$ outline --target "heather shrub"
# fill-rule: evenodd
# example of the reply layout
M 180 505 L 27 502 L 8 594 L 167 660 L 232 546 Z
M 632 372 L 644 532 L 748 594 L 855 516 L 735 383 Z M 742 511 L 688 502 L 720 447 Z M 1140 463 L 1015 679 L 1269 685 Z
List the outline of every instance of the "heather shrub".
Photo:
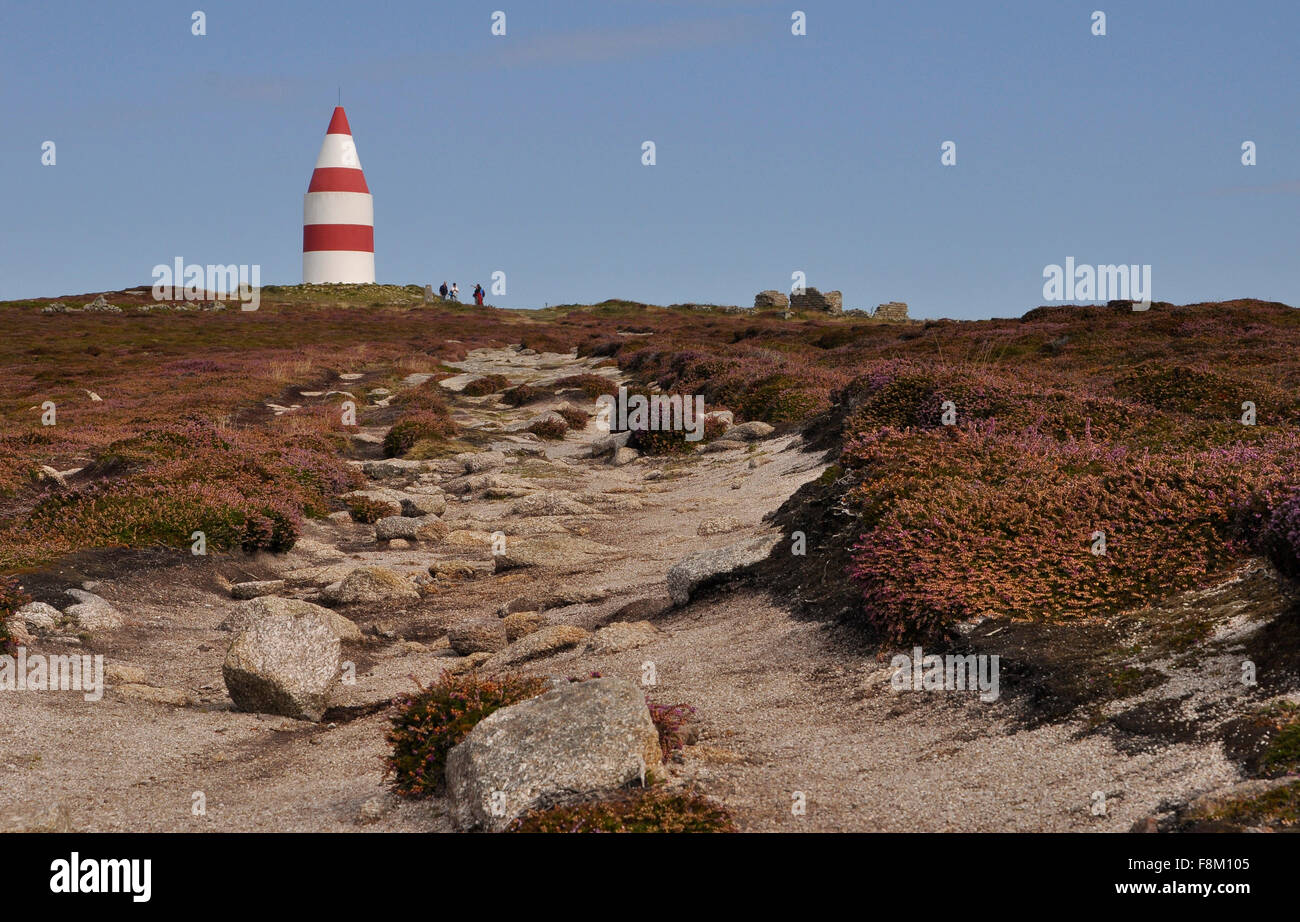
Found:
M 755 378 L 745 374 L 732 372 L 716 384 L 704 387 L 702 392 L 711 403 L 729 405 L 742 419 L 763 421 L 775 424 L 802 420 L 827 406 L 827 391 L 813 379 L 801 379 L 787 374 L 778 374 Z
M 518 407 L 544 399 L 550 396 L 550 391 L 532 385 L 522 384 L 505 390 L 502 396 L 502 401 L 510 406 Z
M 672 751 L 682 749 L 686 742 L 687 736 L 683 728 L 693 720 L 696 711 L 693 706 L 685 704 L 666 705 L 653 702 L 647 697 L 646 702 L 652 719 L 658 732 L 660 745 L 663 756 L 666 760 Z
M 448 437 L 455 433 L 455 427 L 449 416 L 426 411 L 418 411 L 405 415 L 393 425 L 385 437 L 383 444 L 384 457 L 399 457 L 405 455 L 418 441 Z
M 562 417 L 569 427 L 579 431 L 585 429 L 591 418 L 590 414 L 575 407 L 569 406 L 563 406 L 554 411 Z
M 443 390 L 436 379 L 430 379 L 413 388 L 399 393 L 395 403 L 401 408 L 403 415 L 413 414 L 422 412 L 449 419 L 450 413 Z
M 381 518 L 392 515 L 392 506 L 388 503 L 361 496 L 347 498 L 346 504 L 347 509 L 353 521 L 364 524 L 373 524 Z
M 1266 498 L 1258 497 L 1249 506 L 1252 523 L 1245 525 L 1255 547 L 1265 554 L 1281 573 L 1293 578 L 1300 578 L 1300 489 L 1273 505 Z
M 685 431 L 668 429 L 656 430 L 637 428 L 630 431 L 627 446 L 644 454 L 654 456 L 683 455 L 692 452 L 694 443 L 687 440 Z
M 612 357 L 619 354 L 625 343 L 620 339 L 598 339 L 581 343 L 578 347 L 577 354 L 581 357 Z
M 1156 455 L 1131 453 L 1120 445 L 1057 441 L 1034 432 L 1007 433 L 988 425 L 927 431 L 886 428 L 860 435 L 846 447 L 840 462 L 853 479 L 844 501 L 860 520 L 861 536 L 853 548 L 852 577 L 862 589 L 865 619 L 894 640 L 939 635 L 955 621 L 982 615 L 1058 619 L 1117 612 L 1201 584 L 1231 567 L 1246 550 L 1236 527 L 1236 507 L 1277 470 L 1272 455 L 1244 448 Z M 1106 534 L 1106 555 L 1095 555 L 1090 548 L 1094 531 Z
M 359 474 L 348 467 L 322 438 L 305 434 L 288 437 L 252 430 L 221 431 L 204 421 L 191 419 L 110 444 L 86 467 L 95 480 L 69 490 L 39 496 L 24 520 L 0 529 L 0 566 L 15 567 L 51 559 L 76 548 L 103 547 L 190 546 L 194 531 L 203 531 L 208 547 L 220 550 L 286 550 L 295 543 L 304 516 L 328 513 L 334 495 L 358 484 Z
M 541 327 L 526 330 L 519 336 L 519 341 L 523 348 L 542 352 L 565 353 L 570 350 L 571 344 L 568 338 L 547 327 Z
M 583 373 L 560 378 L 555 383 L 555 388 L 571 388 L 581 390 L 585 395 L 593 400 L 602 395 L 616 395 L 618 391 L 618 385 L 609 378 L 591 373 Z
M 81 547 L 188 547 L 195 531 L 203 532 L 207 546 L 216 550 L 283 551 L 292 547 L 301 529 L 301 509 L 271 490 L 254 488 L 251 484 L 215 483 L 168 477 L 167 482 L 99 483 L 48 497 L 35 505 L 26 527 L 34 534 L 53 536 L 65 531 Z
M 703 833 L 736 831 L 734 822 L 725 808 L 693 793 L 674 793 L 651 787 L 630 791 L 609 799 L 555 807 L 530 812 L 514 821 L 508 828 L 509 832 L 542 833 Z
M 13 637 L 10 631 L 9 623 L 10 619 L 17 610 L 31 601 L 31 597 L 23 590 L 15 577 L 0 576 L 0 654 L 12 654 L 14 645 Z
M 1146 362 L 1115 379 L 1114 389 L 1121 396 L 1158 409 L 1197 414 L 1234 417 L 1239 414 L 1242 401 L 1259 395 L 1258 385 L 1245 386 L 1228 375 L 1212 370 L 1162 362 Z
M 398 710 L 386 737 L 393 750 L 387 762 L 387 774 L 392 777 L 395 790 L 403 796 L 421 798 L 438 792 L 444 787 L 446 759 L 450 750 L 466 736 L 478 722 L 496 710 L 535 696 L 545 689 L 544 678 L 508 675 L 500 678 L 484 678 L 473 672 L 458 676 L 445 673 L 430 687 L 419 686 L 417 692 L 399 699 Z
M 535 421 L 527 427 L 527 431 L 531 432 L 544 439 L 551 440 L 559 440 L 563 439 L 568 429 L 568 425 L 565 419 L 554 416 L 547 416 Z
M 492 374 L 473 379 L 466 384 L 462 391 L 465 395 L 477 397 L 484 396 L 505 390 L 509 385 L 509 380 L 506 376 L 499 374 Z

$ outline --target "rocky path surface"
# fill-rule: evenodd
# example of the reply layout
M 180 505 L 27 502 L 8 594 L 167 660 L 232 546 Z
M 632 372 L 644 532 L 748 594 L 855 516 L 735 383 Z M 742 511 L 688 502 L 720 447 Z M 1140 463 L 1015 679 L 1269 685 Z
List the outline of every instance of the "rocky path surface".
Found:
M 740 585 L 672 604 L 669 590 L 689 595 L 690 582 L 669 586 L 668 571 L 690 553 L 737 546 L 766 550 L 781 538 L 762 520 L 824 467 L 794 436 L 771 438 L 747 429 L 745 441 L 681 458 L 635 458 L 599 451 L 608 437 L 594 425 L 549 443 L 526 431 L 529 422 L 567 402 L 593 412 L 593 404 L 574 392 L 520 408 L 460 393 L 466 382 L 486 373 L 541 386 L 582 371 L 616 377 L 617 370 L 569 355 L 535 354 L 517 348 L 473 351 L 442 384 L 472 450 L 449 460 L 359 460 L 370 482 L 362 496 L 391 514 L 371 525 L 356 522 L 345 512 L 311 523 L 288 554 L 167 561 L 103 578 L 71 561 L 49 577 L 105 603 L 112 615 L 81 642 L 53 633 L 32 640 L 40 652 L 102 652 L 108 667 L 108 691 L 97 704 L 67 693 L 0 695 L 0 812 L 65 810 L 74 828 L 93 830 L 449 830 L 446 803 L 398 801 L 383 781 L 387 701 L 448 670 L 512 668 L 559 676 L 599 673 L 640 682 L 653 673 L 652 698 L 696 708 L 695 740 L 667 768 L 669 784 L 688 786 L 726 802 L 744 830 L 1124 830 L 1166 800 L 1230 783 L 1237 772 L 1214 747 L 1185 744 L 1121 753 L 1105 736 L 1080 734 L 1073 723 L 1017 730 L 1008 706 L 980 704 L 973 696 L 892 693 L 887 665 L 861 655 L 832 626 L 796 618 L 762 592 Z M 326 604 L 342 617 L 343 659 L 352 664 L 356 682 L 339 686 L 319 724 L 235 710 L 221 674 L 232 632 L 251 604 L 234 595 Z M 1092 812 L 1098 790 L 1107 796 L 1106 814 Z M 383 437 L 379 430 L 362 433 L 364 444 Z

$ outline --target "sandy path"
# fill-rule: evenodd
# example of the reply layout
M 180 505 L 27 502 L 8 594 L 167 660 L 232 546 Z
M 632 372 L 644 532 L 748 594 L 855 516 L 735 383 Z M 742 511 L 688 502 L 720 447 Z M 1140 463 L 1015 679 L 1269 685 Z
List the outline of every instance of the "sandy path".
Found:
M 572 534 L 622 551 L 579 567 L 526 570 L 433 587 L 419 605 L 380 604 L 343 611 L 369 633 L 367 644 L 349 654 L 358 664 L 358 683 L 340 691 L 339 702 L 362 711 L 412 687 L 410 676 L 429 681 L 453 658 L 438 637 L 459 618 L 496 614 L 505 603 L 567 592 L 595 600 L 545 610 L 548 620 L 587 627 L 651 616 L 662 633 L 654 642 L 629 652 L 599 656 L 570 651 L 529 665 L 536 671 L 566 676 L 595 670 L 640 681 L 645 662 L 656 665 L 655 700 L 696 706 L 701 739 L 668 768 L 671 783 L 693 786 L 726 802 L 745 830 L 1123 830 L 1164 800 L 1219 786 L 1237 776 L 1216 748 L 1179 745 L 1129 755 L 1071 723 L 1017 732 L 1006 701 L 985 706 L 965 694 L 892 693 L 881 664 L 857 651 L 833 627 L 794 618 L 764 594 L 747 588 L 711 592 L 682 609 L 663 611 L 667 567 L 693 550 L 724 545 L 766 530 L 762 518 L 823 467 L 791 437 L 762 441 L 750 450 L 703 454 L 684 460 L 643 459 L 618 468 L 587 456 L 597 428 L 548 444 L 512 430 L 557 401 L 511 410 L 487 398 L 454 397 L 458 419 L 485 447 L 545 449 L 546 459 L 521 457 L 480 475 L 495 479 L 458 497 L 459 464 L 433 463 L 424 479 L 450 491 L 445 519 L 465 543 L 393 549 L 377 546 L 371 528 L 337 520 L 312 523 L 288 555 L 193 560 L 116 575 L 96 589 L 130 616 L 127 628 L 90 640 L 88 650 L 145 670 L 149 684 L 188 693 L 195 703 L 183 708 L 124 698 L 113 688 L 94 705 L 71 694 L 0 694 L 0 808 L 65 805 L 77 828 L 99 830 L 436 830 L 448 828 L 443 804 L 399 802 L 385 793 L 382 775 L 387 719 L 382 712 L 320 725 L 233 712 L 220 676 L 229 635 L 216 627 L 232 608 L 227 582 L 250 577 L 289 576 L 296 594 L 309 598 L 350 567 L 372 563 L 423 576 L 434 559 L 492 560 L 484 535 Z M 592 366 L 572 356 L 479 350 L 458 365 L 468 374 L 504 373 L 515 382 L 546 383 Z M 594 511 L 581 515 L 517 516 L 509 511 L 519 494 L 554 490 L 586 501 Z M 735 518 L 735 530 L 700 537 L 700 523 L 723 516 Z M 69 564 L 59 576 L 68 587 L 97 575 Z M 1107 815 L 1090 812 L 1096 790 L 1107 795 Z M 807 799 L 805 815 L 791 813 L 797 791 Z M 204 816 L 192 810 L 197 791 L 207 800 Z

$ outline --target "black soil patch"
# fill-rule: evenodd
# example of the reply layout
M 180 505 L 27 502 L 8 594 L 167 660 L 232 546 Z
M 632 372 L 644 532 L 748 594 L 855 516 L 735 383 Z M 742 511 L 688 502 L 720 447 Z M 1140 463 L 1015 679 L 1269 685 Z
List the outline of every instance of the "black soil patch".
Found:
M 861 524 L 857 517 L 841 510 L 839 505 L 844 489 L 839 468 L 832 464 L 822 476 L 804 485 L 788 498 L 770 517 L 787 537 L 770 557 L 755 568 L 759 583 L 803 617 L 819 620 L 863 621 L 863 605 L 860 592 L 847 574 L 852 563 L 851 550 L 858 537 Z M 806 542 L 805 555 L 793 555 L 793 532 L 803 532 Z
M 1300 689 L 1300 605 L 1294 605 L 1283 614 L 1266 624 L 1248 640 L 1243 658 L 1255 663 L 1257 687 L 1271 696 Z
M 357 705 L 337 706 L 329 708 L 323 713 L 322 723 L 344 724 L 385 711 L 393 705 L 392 699 Z
M 1237 718 L 1225 724 L 1222 730 L 1223 749 L 1225 756 L 1237 764 L 1244 774 L 1251 778 L 1260 777 L 1262 770 L 1261 761 L 1277 731 L 1273 722 L 1262 715 L 1254 714 Z
M 1122 646 L 1125 636 L 1114 624 L 1079 622 L 1057 624 L 988 619 L 975 628 L 960 644 L 963 653 L 999 655 L 1000 693 L 1017 695 L 1022 705 L 1021 718 L 1029 728 L 1066 719 L 1084 709 L 1095 708 L 1106 702 L 1135 695 L 1165 681 L 1159 673 L 1125 665 L 1106 653 Z
M 21 582 L 34 599 L 62 607 L 71 601 L 64 591 L 69 588 L 79 588 L 83 582 L 116 580 L 144 570 L 153 571 L 181 568 L 190 573 L 207 573 L 215 588 L 217 568 L 224 557 L 191 554 L 188 549 L 161 548 L 113 548 L 84 550 L 67 555 L 55 563 L 22 575 Z M 192 583 L 190 576 L 186 581 Z
M 1118 749 L 1131 754 L 1151 748 L 1155 744 L 1162 745 L 1183 742 L 1193 742 L 1199 739 L 1198 726 L 1184 718 L 1180 705 L 1181 699 L 1161 699 L 1146 702 L 1112 717 L 1108 725 L 1119 733 L 1114 740 Z

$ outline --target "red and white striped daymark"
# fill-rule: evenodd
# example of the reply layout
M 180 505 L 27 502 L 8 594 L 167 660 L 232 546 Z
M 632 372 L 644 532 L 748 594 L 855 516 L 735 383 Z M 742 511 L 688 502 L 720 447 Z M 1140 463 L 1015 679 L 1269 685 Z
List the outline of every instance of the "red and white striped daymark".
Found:
M 330 122 L 304 202 L 303 253 L 303 281 L 309 283 L 371 283 L 375 282 L 373 222 L 373 200 L 364 176 L 346 115 L 342 107 L 336 107 Z

